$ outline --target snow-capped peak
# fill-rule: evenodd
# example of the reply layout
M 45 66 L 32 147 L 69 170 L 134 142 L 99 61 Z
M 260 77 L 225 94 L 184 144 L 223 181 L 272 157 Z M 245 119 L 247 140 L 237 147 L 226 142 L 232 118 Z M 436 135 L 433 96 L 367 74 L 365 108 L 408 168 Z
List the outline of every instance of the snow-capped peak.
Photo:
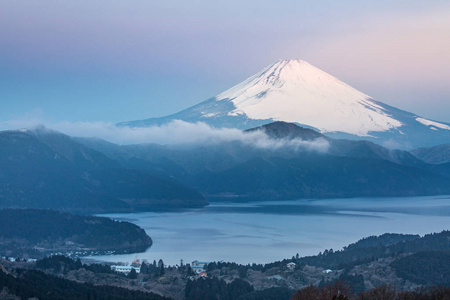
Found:
M 243 82 L 216 96 L 216 101 L 231 101 L 236 109 L 229 112 L 229 116 L 245 115 L 250 119 L 271 119 L 277 121 L 293 122 L 312 126 L 324 132 L 344 132 L 361 136 L 367 136 L 372 131 L 385 131 L 402 126 L 401 122 L 392 118 L 384 108 L 376 103 L 372 98 L 358 91 L 334 77 L 302 60 L 279 60 Z
M 143 127 L 166 124 L 175 120 L 181 120 L 192 123 L 201 122 L 219 128 L 229 128 L 248 129 L 278 121 L 290 122 L 317 130 L 329 137 L 369 140 L 391 148 L 407 149 L 433 146 L 444 143 L 450 143 L 450 124 L 426 119 L 414 114 L 382 103 L 355 89 L 336 78 L 302 60 L 279 60 L 237 85 L 220 94 L 174 114 L 163 117 L 120 123 L 119 126 Z

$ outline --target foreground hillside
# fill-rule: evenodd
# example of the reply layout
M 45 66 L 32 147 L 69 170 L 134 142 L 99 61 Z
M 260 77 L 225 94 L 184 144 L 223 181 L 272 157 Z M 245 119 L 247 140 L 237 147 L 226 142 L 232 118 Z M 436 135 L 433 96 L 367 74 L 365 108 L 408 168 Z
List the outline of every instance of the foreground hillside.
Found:
M 26 209 L 0 209 L 0 255 L 14 257 L 36 258 L 58 252 L 75 255 L 85 255 L 97 253 L 118 253 L 143 252 L 152 245 L 152 240 L 140 227 L 128 222 L 121 222 L 102 217 L 84 216 L 74 215 L 62 212 L 48 210 Z
M 96 264 L 85 264 L 60 255 L 39 260 L 35 263 L 11 262 L 0 259 L 0 288 L 11 295 L 24 295 L 22 291 L 28 291 L 28 297 L 47 294 L 52 295 L 60 293 L 61 283 L 78 290 L 81 296 L 87 290 L 105 293 L 108 289 L 105 285 L 156 293 L 179 300 L 212 299 L 246 300 L 257 299 L 285 300 L 292 299 L 332 299 L 335 294 L 344 296 L 336 299 L 447 299 L 450 292 L 450 271 L 448 267 L 450 260 L 450 231 L 421 236 L 415 235 L 387 234 L 365 238 L 338 251 L 327 249 L 318 255 L 309 257 L 294 257 L 281 261 L 264 264 L 241 265 L 228 262 L 209 263 L 204 267 L 207 277 L 196 275 L 189 265 L 165 266 L 163 262 L 141 263 L 140 274 L 132 273 L 126 275 L 115 273 L 109 267 Z M 154 299 L 155 295 L 143 294 L 131 290 L 129 295 L 141 299 Z M 118 293 L 123 294 L 125 290 L 119 289 Z M 36 284 L 46 283 L 41 286 Z
M 125 300 L 129 299 L 138 300 L 161 300 L 170 299 L 149 292 L 135 291 L 129 289 L 112 286 L 98 286 L 69 280 L 46 274 L 44 272 L 32 270 L 18 270 L 17 274 L 10 274 L 8 271 L 0 269 L 0 287 L 2 287 L 0 294 L 0 299 L 11 299 L 9 300 L 24 299 L 57 300 L 62 299 L 68 300 L 93 299 Z

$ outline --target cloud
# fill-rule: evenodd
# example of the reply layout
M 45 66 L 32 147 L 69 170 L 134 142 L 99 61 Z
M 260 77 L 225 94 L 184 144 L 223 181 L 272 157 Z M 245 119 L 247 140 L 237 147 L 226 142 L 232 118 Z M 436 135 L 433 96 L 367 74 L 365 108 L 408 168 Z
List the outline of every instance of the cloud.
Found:
M 209 145 L 230 142 L 240 142 L 248 146 L 252 146 L 257 148 L 270 149 L 274 150 L 288 147 L 294 150 L 304 150 L 324 152 L 328 150 L 329 144 L 327 140 L 320 138 L 313 141 L 306 141 L 299 139 L 271 139 L 262 131 L 245 132 L 237 129 L 225 128 L 214 128 L 202 122 L 194 123 L 190 123 L 178 120 L 160 126 L 144 127 L 119 127 L 111 123 L 103 122 L 62 122 L 56 123 L 40 122 L 36 123 L 36 119 L 23 119 L 19 120 L 0 122 L 0 130 L 12 130 L 20 128 L 31 128 L 36 126 L 40 123 L 47 127 L 61 132 L 70 136 L 83 137 L 93 137 L 100 138 L 113 143 L 120 144 L 130 144 L 153 143 L 165 145 Z

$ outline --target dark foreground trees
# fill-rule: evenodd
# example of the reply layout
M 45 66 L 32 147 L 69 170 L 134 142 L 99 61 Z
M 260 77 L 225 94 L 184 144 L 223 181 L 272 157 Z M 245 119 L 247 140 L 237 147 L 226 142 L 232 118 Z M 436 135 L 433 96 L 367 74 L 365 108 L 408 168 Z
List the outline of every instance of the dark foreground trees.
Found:
M 254 288 L 247 281 L 240 279 L 236 279 L 230 283 L 227 283 L 222 279 L 219 280 L 216 276 L 212 278 L 200 278 L 196 280 L 189 280 L 186 285 L 185 291 L 186 299 L 189 300 L 233 300 L 237 299 L 242 295 L 253 292 Z
M 395 287 L 388 285 L 378 287 L 354 295 L 351 291 L 351 287 L 340 282 L 336 282 L 335 284 L 323 287 L 311 286 L 298 290 L 290 300 L 450 300 L 450 288 L 440 287 L 424 287 L 411 291 L 398 291 Z
M 41 300 L 55 300 L 64 299 L 69 300 L 82 299 L 115 300 L 139 299 L 146 300 L 157 300 L 170 299 L 151 293 L 131 290 L 113 286 L 100 286 L 84 283 L 80 283 L 47 274 L 41 271 L 35 270 L 25 270 L 17 269 L 15 275 L 7 274 L 0 270 L 0 292 L 4 291 L 11 295 L 19 296 L 22 299 L 37 298 Z

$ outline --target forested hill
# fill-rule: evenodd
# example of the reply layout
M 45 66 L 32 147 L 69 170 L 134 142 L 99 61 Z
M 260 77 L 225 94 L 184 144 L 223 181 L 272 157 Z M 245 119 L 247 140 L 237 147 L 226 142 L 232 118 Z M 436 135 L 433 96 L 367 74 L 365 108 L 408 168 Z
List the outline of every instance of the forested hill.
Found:
M 127 252 L 142 252 L 152 245 L 152 241 L 142 228 L 128 222 L 122 222 L 103 217 L 73 215 L 68 213 L 50 210 L 26 209 L 1 209 L 0 214 L 0 254 L 8 256 L 33 257 L 38 257 L 46 254 L 59 252 L 66 253 L 71 251 L 87 253 L 112 251 L 116 253 Z
M 313 130 L 284 122 L 275 122 L 242 133 L 242 141 L 219 141 L 212 143 L 194 143 L 188 146 L 147 144 L 129 145 L 116 145 L 97 139 L 75 139 L 80 143 L 120 163 L 122 167 L 141 171 L 145 173 L 173 178 L 190 188 L 200 192 L 210 201 L 228 201 L 232 200 L 249 201 L 254 200 L 261 201 L 314 198 L 373 197 L 436 195 L 450 195 L 450 164 L 431 165 L 422 161 L 407 151 L 391 150 L 371 142 L 328 138 Z
M 418 235 L 392 234 L 384 234 L 380 236 L 373 236 L 365 238 L 339 251 L 333 251 L 333 249 L 326 250 L 318 255 L 314 256 L 299 258 L 297 262 L 309 265 L 319 266 L 326 268 L 346 268 L 367 261 L 371 261 L 380 258 L 394 256 L 404 253 L 413 253 L 435 251 L 450 251 L 450 231 L 443 231 L 439 233 L 428 234 L 421 237 Z
M 117 162 L 107 157 L 103 154 L 87 147 L 75 141 L 69 136 L 45 128 L 40 127 L 32 130 L 0 131 L 0 208 L 41 208 L 54 209 L 80 213 L 98 213 L 144 211 L 161 210 L 173 208 L 200 207 L 207 204 L 203 196 L 168 177 L 158 176 L 128 168 L 124 168 Z
M 0 285 L 3 289 L 2 294 L 0 294 L 0 298 L 5 299 L 28 299 L 46 299 L 50 300 L 63 299 L 69 300 L 72 299 L 98 299 L 121 300 L 133 299 L 134 300 L 169 300 L 170 298 L 163 297 L 157 294 L 139 291 L 113 286 L 101 285 L 101 286 L 85 283 L 81 283 L 65 279 L 47 274 L 41 271 L 33 270 L 17 270 L 17 275 L 8 274 L 0 270 Z

